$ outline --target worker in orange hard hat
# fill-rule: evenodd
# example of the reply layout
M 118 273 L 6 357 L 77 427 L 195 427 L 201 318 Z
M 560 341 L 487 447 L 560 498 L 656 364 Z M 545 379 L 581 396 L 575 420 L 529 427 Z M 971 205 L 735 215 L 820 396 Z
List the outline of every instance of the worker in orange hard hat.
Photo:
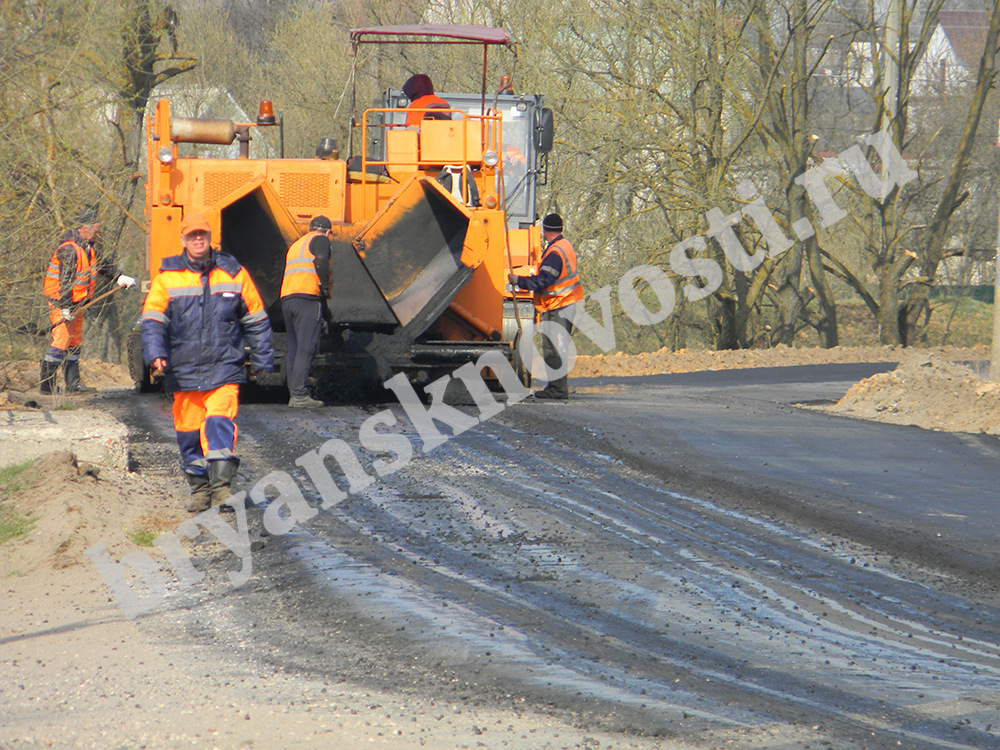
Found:
M 43 295 L 47 298 L 52 335 L 51 344 L 40 365 L 40 393 L 49 394 L 55 392 L 55 380 L 59 367 L 63 366 L 67 394 L 95 390 L 82 386 L 80 379 L 79 362 L 83 337 L 83 318 L 79 309 L 93 299 L 98 275 L 114 281 L 122 288 L 129 288 L 135 285 L 136 279 L 121 273 L 114 266 L 98 263 L 94 247 L 100 231 L 100 222 L 96 208 L 88 207 L 78 215 L 75 228 L 64 233 L 49 263 L 43 285 Z
M 534 304 L 541 323 L 550 322 L 564 328 L 568 337 L 572 332 L 577 303 L 583 299 L 584 294 L 577 267 L 577 257 L 573 246 L 563 235 L 563 220 L 559 214 L 550 213 L 543 219 L 541 227 L 546 249 L 534 274 L 526 276 L 509 274 L 509 281 L 513 286 L 534 292 Z M 551 336 L 545 335 L 543 339 L 542 354 L 547 369 L 552 373 L 567 366 L 567 347 L 559 347 Z M 545 388 L 534 393 L 531 398 L 544 400 L 567 401 L 569 393 L 568 376 L 564 373 L 558 377 L 550 377 Z
M 435 95 L 432 80 L 425 74 L 417 74 L 410 77 L 403 86 L 402 90 L 404 95 L 410 100 L 405 125 L 410 126 L 418 125 L 424 119 L 452 120 L 451 114 L 447 112 L 438 112 L 426 110 L 449 110 L 450 106 L 445 100 Z
M 200 512 L 227 501 L 239 461 L 235 454 L 239 384 L 246 382 L 244 344 L 249 346 L 251 371 L 269 372 L 274 368 L 270 324 L 260 296 L 246 269 L 231 255 L 213 250 L 211 243 L 211 226 L 203 214 L 186 215 L 180 225 L 181 254 L 163 259 L 159 274 L 154 278 L 142 312 L 141 329 L 144 358 L 151 371 L 164 373 L 166 390 L 172 393 L 174 426 L 183 469 L 191 489 L 190 512 Z

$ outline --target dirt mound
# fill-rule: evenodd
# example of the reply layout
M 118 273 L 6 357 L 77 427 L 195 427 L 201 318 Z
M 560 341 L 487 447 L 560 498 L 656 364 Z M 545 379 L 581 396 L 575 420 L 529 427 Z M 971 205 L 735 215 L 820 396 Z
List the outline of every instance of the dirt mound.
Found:
M 653 352 L 633 355 L 617 354 L 578 357 L 570 377 L 629 376 L 709 370 L 818 364 L 899 361 L 913 350 L 895 346 L 836 347 L 828 349 L 790 347 L 781 345 L 770 349 L 715 351 L 693 351 L 684 349 L 673 352 L 666 348 Z M 947 360 L 975 360 L 988 359 L 991 353 L 988 346 L 968 347 L 938 347 L 919 351 Z
M 912 353 L 907 356 L 895 370 L 870 377 L 855 384 L 839 402 L 827 410 L 832 413 L 864 419 L 899 424 L 914 425 L 927 429 L 961 432 L 1000 434 L 1000 384 L 985 380 L 967 367 L 928 353 Z
M 168 497 L 164 487 L 158 487 L 136 474 L 112 470 L 81 462 L 70 451 L 56 451 L 43 456 L 17 478 L 18 491 L 10 498 L 0 498 L 3 507 L 27 518 L 32 525 L 30 533 L 0 545 L 0 576 L 25 575 L 31 571 L 50 569 L 64 569 L 84 562 L 83 552 L 95 543 L 104 542 L 112 549 L 134 550 L 138 541 L 175 527 L 185 518 L 176 497 Z
M 132 380 L 126 367 L 94 359 L 83 359 L 81 363 L 80 372 L 83 385 L 101 390 L 106 390 L 132 387 Z M 23 392 L 37 390 L 39 383 L 39 361 L 14 360 L 0 363 L 0 391 L 16 391 Z M 62 374 L 58 376 L 58 383 L 62 386 Z

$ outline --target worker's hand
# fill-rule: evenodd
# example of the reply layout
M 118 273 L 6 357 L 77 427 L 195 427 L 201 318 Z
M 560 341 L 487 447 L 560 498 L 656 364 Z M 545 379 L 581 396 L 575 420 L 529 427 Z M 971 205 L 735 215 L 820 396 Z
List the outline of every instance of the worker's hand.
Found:
M 62 319 L 67 322 L 74 320 L 76 313 L 70 308 L 62 308 L 60 312 Z
M 126 289 L 130 288 L 136 284 L 136 280 L 132 277 L 128 276 L 124 274 L 120 274 L 115 282 L 121 287 Z
M 167 366 L 167 358 L 159 357 L 153 359 L 149 364 L 151 374 L 155 376 L 163 373 Z
M 508 281 L 513 287 L 517 288 L 519 276 L 510 272 L 508 275 Z

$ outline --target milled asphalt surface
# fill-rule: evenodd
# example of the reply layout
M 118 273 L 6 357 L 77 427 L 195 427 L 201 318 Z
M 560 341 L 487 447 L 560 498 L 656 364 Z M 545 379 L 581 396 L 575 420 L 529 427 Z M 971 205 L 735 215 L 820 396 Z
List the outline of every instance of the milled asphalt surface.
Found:
M 426 454 L 398 403 L 292 411 L 279 404 L 246 404 L 241 411 L 241 452 L 248 486 L 272 470 L 292 472 L 308 503 L 320 500 L 295 460 L 333 437 L 347 441 L 369 474 L 378 455 L 359 447 L 360 422 L 381 409 L 391 409 L 400 422 L 387 430 L 410 438 L 414 459 L 284 536 L 255 536 L 253 580 L 236 591 L 223 590 L 232 555 L 216 546 L 202 562 L 214 568 L 221 588 L 205 600 L 183 597 L 173 617 L 199 641 L 312 676 L 502 707 L 551 712 L 582 726 L 681 739 L 696 747 L 783 748 L 1000 748 L 1000 638 L 997 631 L 995 492 L 1000 477 L 998 440 L 856 421 L 794 405 L 838 399 L 854 382 L 893 365 L 836 365 L 572 381 L 577 392 L 569 404 L 516 404 Z

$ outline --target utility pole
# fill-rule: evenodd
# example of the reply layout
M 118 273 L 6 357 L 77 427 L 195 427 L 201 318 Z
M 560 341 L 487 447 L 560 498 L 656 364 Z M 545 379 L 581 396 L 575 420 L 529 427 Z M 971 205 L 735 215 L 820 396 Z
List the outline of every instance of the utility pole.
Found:
M 897 114 L 900 69 L 899 61 L 903 54 L 900 45 L 900 31 L 902 12 L 901 5 L 904 0 L 890 0 L 886 22 L 885 37 L 885 56 L 883 68 L 887 86 L 883 101 L 890 125 L 895 129 L 895 121 Z
M 1000 382 L 1000 214 L 998 214 L 998 235 L 997 246 L 998 250 L 995 262 L 995 276 L 993 290 L 993 322 L 990 379 L 995 382 Z M 998 122 L 998 134 L 997 147 L 1000 147 L 1000 122 Z

